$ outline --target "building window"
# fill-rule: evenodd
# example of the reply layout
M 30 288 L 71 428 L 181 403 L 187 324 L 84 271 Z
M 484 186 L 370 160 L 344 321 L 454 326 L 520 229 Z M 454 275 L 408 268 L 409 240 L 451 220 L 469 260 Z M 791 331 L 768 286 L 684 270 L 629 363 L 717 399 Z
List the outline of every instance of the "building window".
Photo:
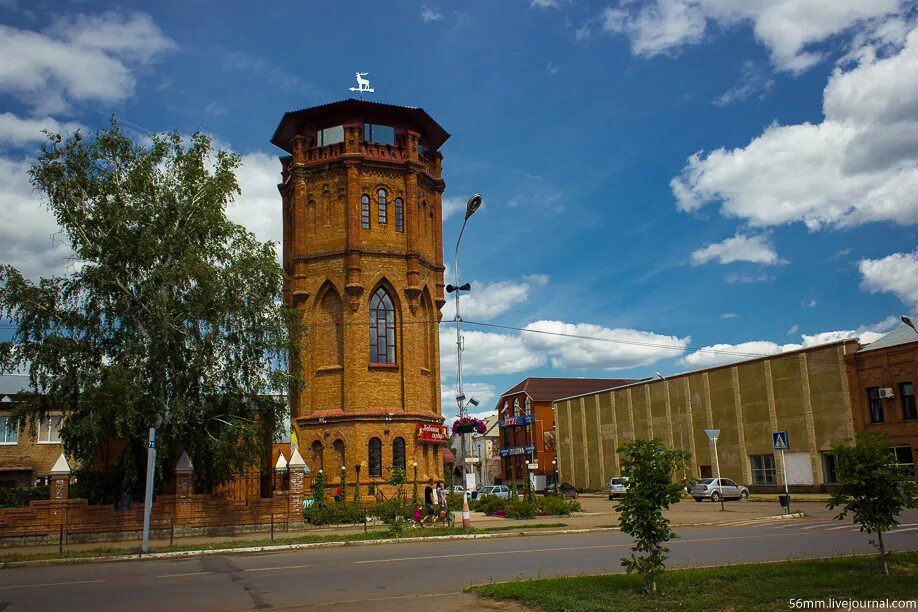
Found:
M 336 439 L 333 444 L 334 451 L 339 463 L 339 468 L 345 466 L 345 447 L 344 442 L 340 439 Z
M 323 146 L 340 143 L 344 141 L 344 127 L 340 125 L 318 130 L 317 131 L 317 146 Z
M 370 229 L 370 199 L 368 195 L 364 194 L 361 199 L 361 224 L 363 229 Z
M 405 449 L 405 442 L 403 438 L 398 437 L 393 441 L 392 450 L 392 465 L 393 469 L 399 469 L 406 470 Z
M 521 415 L 520 408 L 520 406 L 518 398 L 515 398 L 513 404 L 513 409 L 511 417 L 512 416 L 516 416 Z
M 381 224 L 387 224 L 387 195 L 385 189 L 379 189 L 377 193 L 378 197 L 378 222 Z
M 38 443 L 56 444 L 61 442 L 60 433 L 63 416 L 50 416 L 42 419 L 38 434 Z
M 766 454 L 764 455 L 752 455 L 750 458 L 752 468 L 753 484 L 758 485 L 772 485 L 776 484 L 776 477 L 775 460 L 773 454 Z
M 368 455 L 369 477 L 382 477 L 381 440 L 375 437 L 370 439 L 368 446 Z
M 316 441 L 311 444 L 312 462 L 313 469 L 324 471 L 324 449 L 322 444 L 320 441 Z
M 918 418 L 918 411 L 916 411 L 916 402 L 914 384 L 908 381 L 907 383 L 901 383 L 899 386 L 903 410 L 903 418 L 907 420 L 913 420 Z
M 872 387 L 867 389 L 870 412 L 871 423 L 882 423 L 884 419 L 882 400 L 879 394 L 879 387 Z
M 13 426 L 11 416 L 0 416 L 0 444 L 14 445 L 18 443 L 18 436 L 19 434 L 18 429 Z
M 373 124 L 364 124 L 364 141 L 390 145 L 395 145 L 395 131 L 393 127 L 389 126 Z
M 395 198 L 395 228 L 397 232 L 404 232 L 404 219 L 403 200 L 400 198 Z
M 395 310 L 391 298 L 384 288 L 380 287 L 373 295 L 370 301 L 370 362 L 376 364 L 396 364 L 395 324 Z
M 824 481 L 828 484 L 834 484 L 839 482 L 837 476 L 836 457 L 834 453 L 825 452 L 822 453 L 824 472 Z
M 911 446 L 895 446 L 890 449 L 894 454 L 896 466 L 907 467 L 914 469 L 914 462 L 912 450 Z

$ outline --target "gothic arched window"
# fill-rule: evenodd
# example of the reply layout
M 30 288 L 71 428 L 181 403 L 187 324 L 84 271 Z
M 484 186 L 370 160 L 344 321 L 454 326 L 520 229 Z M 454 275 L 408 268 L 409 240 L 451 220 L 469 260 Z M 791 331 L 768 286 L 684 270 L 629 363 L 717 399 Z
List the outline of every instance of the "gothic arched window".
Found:
M 387 195 L 384 189 L 380 188 L 377 193 L 378 197 L 378 221 L 381 225 L 387 223 Z
M 406 469 L 405 453 L 405 443 L 404 438 L 398 437 L 393 441 L 392 450 L 392 469 L 396 468 L 404 470 Z
M 314 441 L 311 446 L 312 456 L 312 464 L 314 469 L 319 470 L 324 470 L 324 459 L 323 446 L 320 441 Z
M 345 465 L 345 443 L 340 439 L 336 439 L 333 444 L 334 451 L 339 464 L 339 468 Z
M 395 203 L 395 228 L 397 232 L 404 232 L 404 213 L 403 200 L 400 198 L 396 198 Z
M 370 363 L 379 364 L 396 364 L 395 311 L 392 300 L 384 288 L 380 287 L 373 295 L 370 301 Z
M 370 439 L 368 446 L 368 455 L 369 477 L 382 477 L 381 440 L 375 437 Z
M 370 229 L 370 199 L 368 195 L 364 194 L 361 199 L 361 224 L 363 229 Z

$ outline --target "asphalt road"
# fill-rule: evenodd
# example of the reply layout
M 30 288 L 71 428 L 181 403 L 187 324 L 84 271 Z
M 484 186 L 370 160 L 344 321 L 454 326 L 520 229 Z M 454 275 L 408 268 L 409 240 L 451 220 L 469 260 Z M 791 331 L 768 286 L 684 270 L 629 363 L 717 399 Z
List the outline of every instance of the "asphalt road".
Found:
M 616 531 L 596 533 L 330 548 L 260 554 L 242 554 L 174 560 L 153 560 L 11 568 L 0 571 L 0 610 L 228 610 L 330 606 L 359 610 L 444 608 L 434 601 L 448 600 L 469 584 L 528 577 L 623 571 L 618 560 L 629 552 L 630 538 Z M 697 566 L 871 552 L 868 536 L 834 520 L 790 520 L 705 528 L 680 528 L 681 538 L 672 542 L 669 566 Z M 887 537 L 892 550 L 918 550 L 918 518 L 911 517 Z

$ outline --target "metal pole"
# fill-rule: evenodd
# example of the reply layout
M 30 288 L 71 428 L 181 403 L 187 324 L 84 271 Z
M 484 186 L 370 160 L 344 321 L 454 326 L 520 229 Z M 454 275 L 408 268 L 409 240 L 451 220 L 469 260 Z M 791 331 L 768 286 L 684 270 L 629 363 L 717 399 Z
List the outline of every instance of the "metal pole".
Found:
M 785 496 L 787 503 L 786 510 L 789 515 L 791 513 L 789 492 L 788 485 L 786 470 L 785 452 L 782 448 L 781 452 L 782 462 L 782 467 L 784 482 L 785 492 Z
M 718 484 L 718 490 L 720 498 L 721 506 L 721 510 L 725 511 L 723 494 L 722 490 L 722 486 L 721 475 L 719 467 L 719 459 L 717 451 L 717 439 L 714 437 L 713 441 L 715 457 L 715 462 L 717 474 Z
M 462 235 L 468 219 L 467 214 L 458 236 L 454 256 L 455 316 L 457 340 L 457 395 L 459 407 L 459 419 L 465 416 L 465 402 L 462 381 L 462 349 L 461 326 L 458 273 L 458 252 Z M 466 433 L 462 432 L 461 437 L 461 453 L 464 506 L 463 511 L 463 529 L 468 529 L 470 524 L 468 510 L 468 487 L 466 455 Z
M 145 553 L 149 552 L 149 542 L 150 524 L 152 508 L 153 490 L 153 484 L 156 454 L 156 428 L 152 426 L 149 430 L 148 455 L 147 460 L 146 483 L 144 506 L 144 514 L 142 552 Z

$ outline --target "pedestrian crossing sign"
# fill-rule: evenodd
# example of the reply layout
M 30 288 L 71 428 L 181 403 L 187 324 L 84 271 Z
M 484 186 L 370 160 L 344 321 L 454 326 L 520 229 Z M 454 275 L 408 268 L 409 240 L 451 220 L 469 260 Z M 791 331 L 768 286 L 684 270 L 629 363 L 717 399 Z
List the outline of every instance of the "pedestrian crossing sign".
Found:
M 787 450 L 789 445 L 788 444 L 788 436 L 786 431 L 779 431 L 777 432 L 773 432 L 773 444 L 774 450 Z

